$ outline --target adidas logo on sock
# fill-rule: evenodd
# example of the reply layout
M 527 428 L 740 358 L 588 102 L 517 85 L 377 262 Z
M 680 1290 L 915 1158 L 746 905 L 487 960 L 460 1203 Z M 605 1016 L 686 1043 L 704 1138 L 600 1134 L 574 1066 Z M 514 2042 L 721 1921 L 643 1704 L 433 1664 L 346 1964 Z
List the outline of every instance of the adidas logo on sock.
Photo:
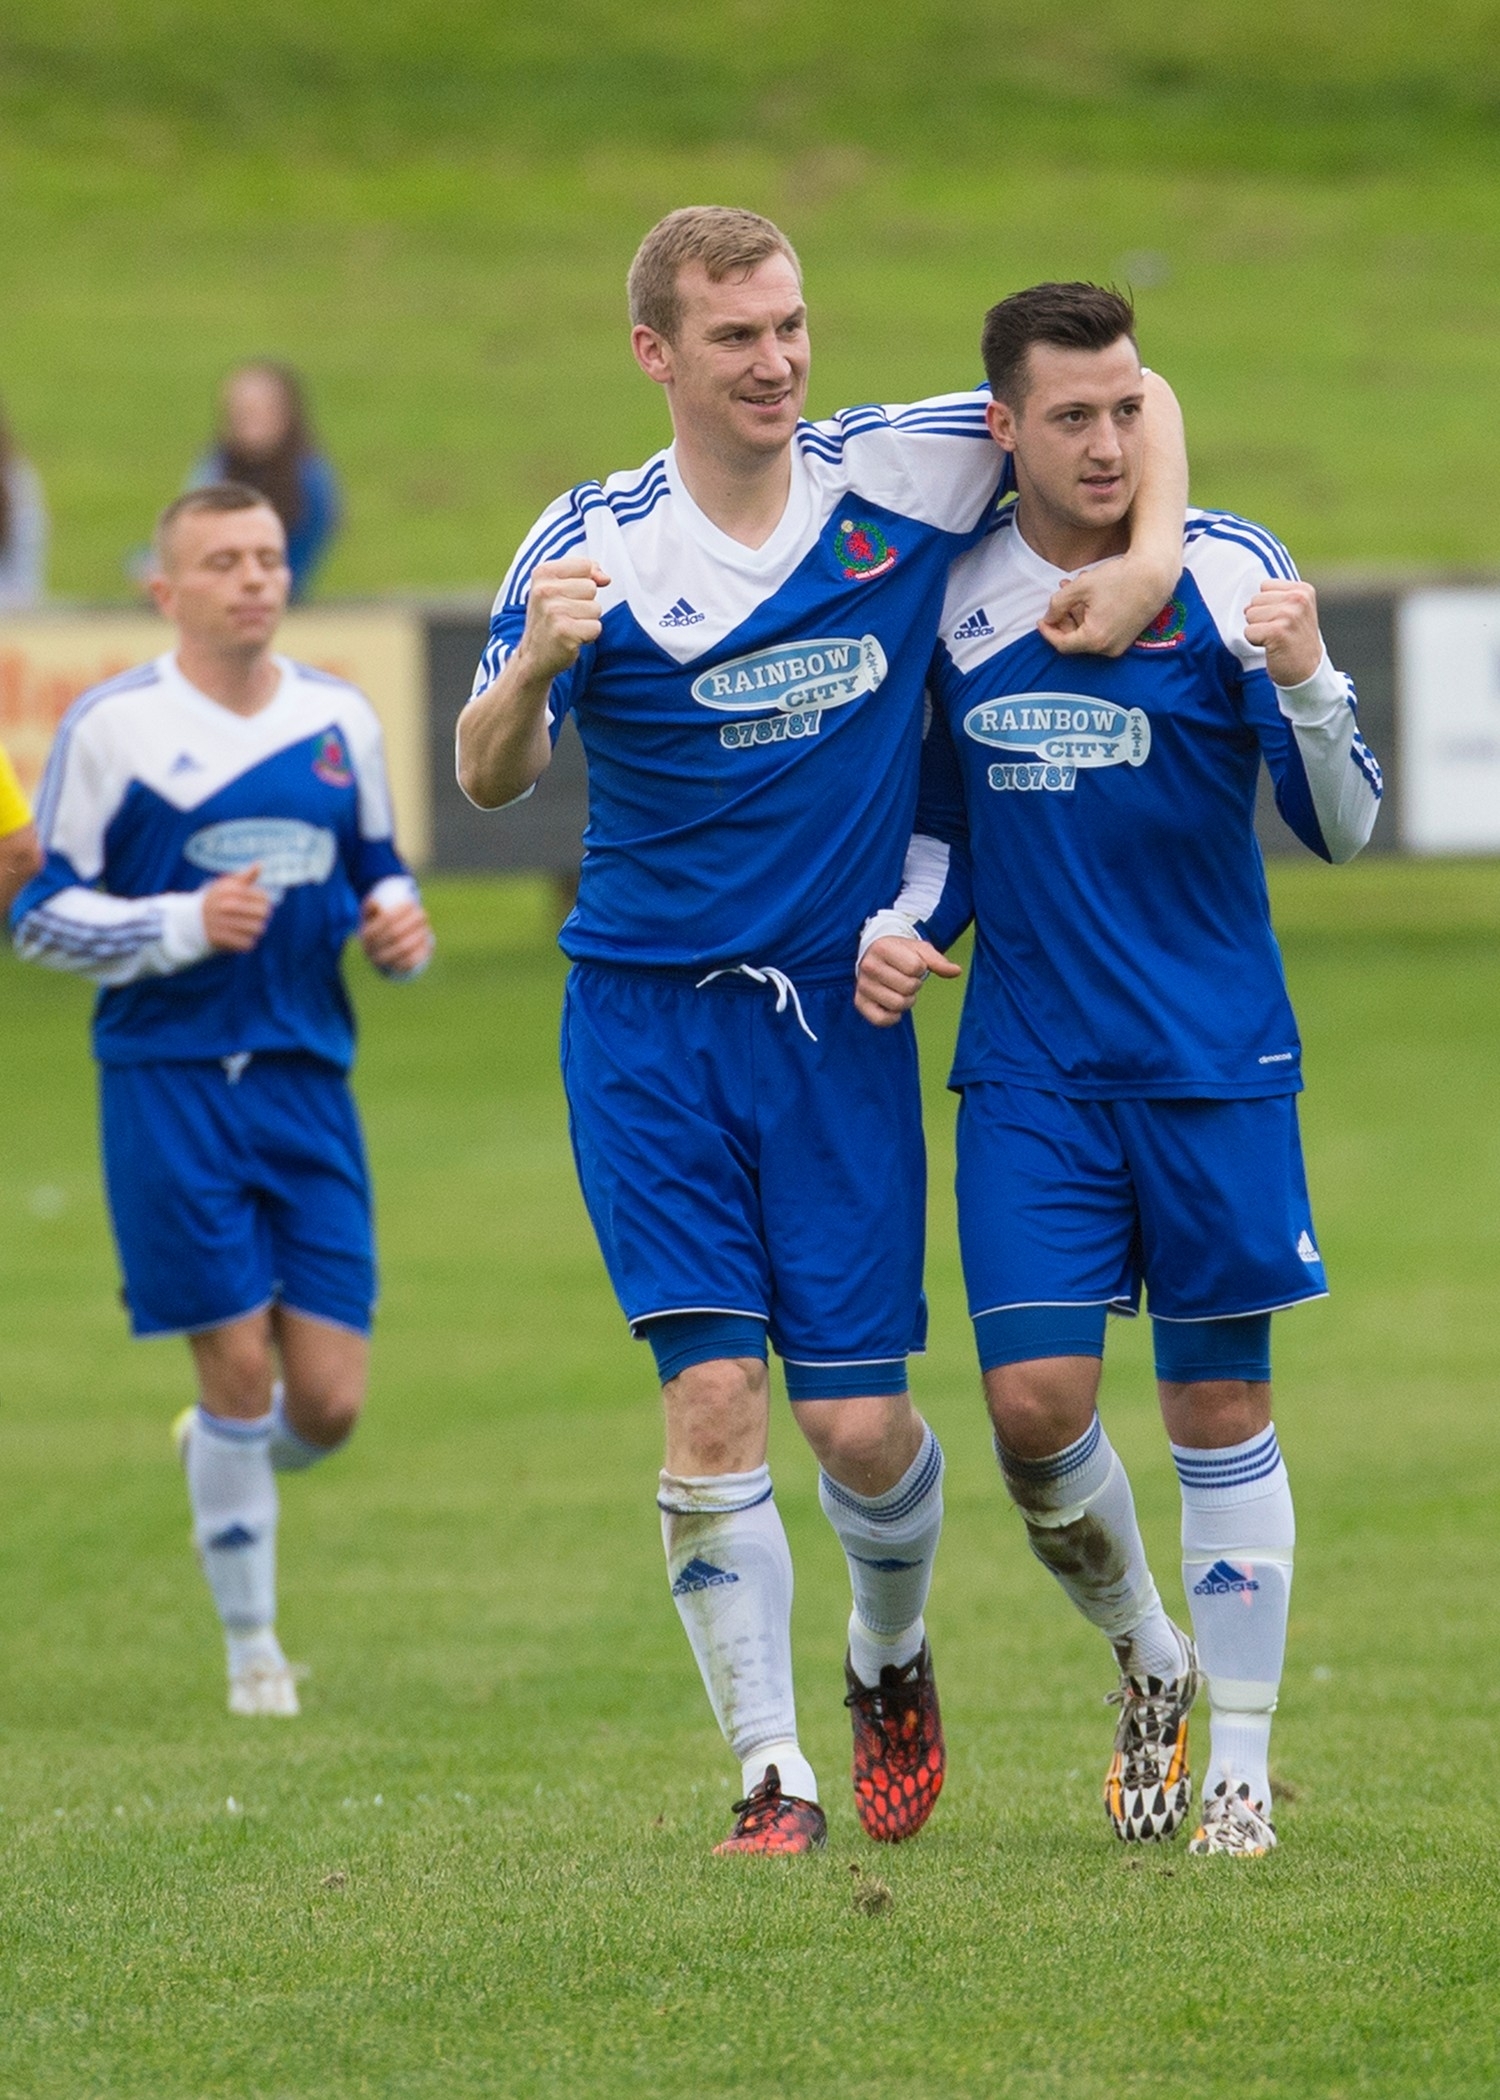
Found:
M 994 634 L 995 629 L 988 619 L 984 608 L 979 608 L 967 618 L 953 631 L 952 640 L 959 641 L 983 638 Z
M 1234 1568 L 1226 1560 L 1220 1559 L 1207 1572 L 1201 1581 L 1194 1585 L 1193 1596 L 1208 1596 L 1256 1592 L 1260 1586 L 1258 1581 Z
M 705 616 L 691 605 L 687 598 L 681 597 L 661 619 L 658 624 L 665 628 L 683 628 L 702 623 Z
M 671 1593 L 674 1597 L 715 1587 L 737 1583 L 740 1579 L 737 1574 L 716 1567 L 700 1558 L 694 1557 L 682 1569 L 672 1585 Z
M 255 1545 L 259 1535 L 241 1523 L 236 1522 L 207 1542 L 210 1549 L 223 1550 L 243 1548 Z
M 1321 1257 L 1308 1232 L 1303 1230 L 1298 1240 L 1296 1250 L 1299 1257 L 1303 1262 L 1311 1264 L 1321 1262 Z
M 876 1558 L 850 1553 L 849 1557 L 861 1564 L 881 1572 L 894 1572 L 911 1570 L 921 1565 L 920 1562 L 901 1559 L 892 1557 Z

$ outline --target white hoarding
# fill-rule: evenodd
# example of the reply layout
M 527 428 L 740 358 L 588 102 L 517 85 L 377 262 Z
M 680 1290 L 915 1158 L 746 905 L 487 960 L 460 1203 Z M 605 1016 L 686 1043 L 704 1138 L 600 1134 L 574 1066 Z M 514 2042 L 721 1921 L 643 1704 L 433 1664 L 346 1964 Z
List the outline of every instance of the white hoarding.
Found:
M 1415 854 L 1500 854 L 1500 591 L 1456 588 L 1419 591 L 1406 596 L 1399 607 L 1398 656 L 1401 754 L 1400 830 L 1402 846 Z

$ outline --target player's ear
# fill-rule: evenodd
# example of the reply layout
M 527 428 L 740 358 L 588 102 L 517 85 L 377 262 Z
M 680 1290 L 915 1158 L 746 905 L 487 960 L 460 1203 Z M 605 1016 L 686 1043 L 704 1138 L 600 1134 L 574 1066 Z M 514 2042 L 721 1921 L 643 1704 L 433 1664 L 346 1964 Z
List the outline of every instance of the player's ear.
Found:
M 1009 452 L 1014 452 L 1016 440 L 1014 412 L 1008 404 L 997 399 L 992 399 L 985 409 L 985 420 L 991 435 L 1002 448 Z
M 637 362 L 646 375 L 658 384 L 668 384 L 673 372 L 672 346 L 669 340 L 644 324 L 637 324 L 631 332 L 631 347 Z

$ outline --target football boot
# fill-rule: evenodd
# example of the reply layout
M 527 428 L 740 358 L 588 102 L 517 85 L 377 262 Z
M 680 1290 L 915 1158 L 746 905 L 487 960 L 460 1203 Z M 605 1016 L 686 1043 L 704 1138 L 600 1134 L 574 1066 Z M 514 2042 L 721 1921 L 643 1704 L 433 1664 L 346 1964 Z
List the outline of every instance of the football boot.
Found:
M 739 1854 L 792 1855 L 824 1848 L 827 1832 L 825 1813 L 817 1803 L 783 1793 L 777 1765 L 769 1764 L 761 1784 L 733 1805 L 736 1821 L 731 1835 L 714 1847 L 715 1857 Z
M 1277 1847 L 1276 1835 L 1262 1805 L 1251 1801 L 1249 1785 L 1243 1782 L 1233 1790 L 1222 1780 L 1203 1806 L 1202 1819 L 1188 1847 L 1190 1853 L 1200 1856 L 1262 1857 Z
M 897 1843 L 919 1832 L 937 1801 L 945 1776 L 945 1745 L 930 1651 L 925 1639 L 916 1656 L 903 1666 L 884 1665 L 877 1683 L 868 1687 L 859 1680 L 845 1656 L 846 1700 L 853 1726 L 853 1782 L 856 1811 L 864 1832 L 876 1842 Z
M 1171 1681 L 1122 1673 L 1119 1687 L 1107 1699 L 1121 1708 L 1104 1789 L 1105 1808 L 1116 1836 L 1127 1843 L 1153 1842 L 1171 1838 L 1187 1816 L 1190 1800 L 1187 1716 L 1202 1683 L 1194 1645 L 1182 1634 L 1184 1671 Z
M 283 1660 L 278 1663 L 273 1659 L 257 1657 L 230 1675 L 228 1689 L 228 1712 L 237 1716 L 295 1717 L 300 1711 L 293 1667 Z

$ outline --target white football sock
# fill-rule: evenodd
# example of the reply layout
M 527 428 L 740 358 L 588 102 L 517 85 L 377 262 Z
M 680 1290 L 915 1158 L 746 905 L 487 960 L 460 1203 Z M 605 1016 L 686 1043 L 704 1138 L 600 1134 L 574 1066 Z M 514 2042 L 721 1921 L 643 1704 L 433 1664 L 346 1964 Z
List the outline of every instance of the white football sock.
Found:
M 1243 1781 L 1263 1810 L 1270 1807 L 1269 1740 L 1283 1666 L 1295 1538 L 1295 1519 L 1287 1474 L 1273 1427 L 1238 1445 L 1212 1450 L 1171 1447 L 1181 1483 L 1183 1576 L 1210 1703 L 1211 1757 L 1204 1783 L 1205 1796 L 1225 1780 L 1231 1792 Z
M 274 1625 L 278 1498 L 269 1455 L 271 1415 L 247 1422 L 210 1414 L 200 1403 L 192 1419 L 186 1443 L 185 1467 L 193 1521 L 193 1536 L 218 1613 L 227 1633 L 247 1635 Z
M 1008 1490 L 1026 1525 L 1032 1552 L 1052 1573 L 1080 1611 L 1110 1639 L 1121 1669 L 1142 1680 L 1150 1676 L 1169 1683 L 1182 1673 L 1183 1647 L 1163 1607 L 1147 1563 L 1128 1478 L 1096 1415 L 1082 1437 L 1052 1456 L 1031 1462 L 1014 1456 L 996 1439 L 996 1450 Z
M 284 1383 L 278 1381 L 273 1385 L 269 1450 L 271 1466 L 276 1473 L 306 1470 L 331 1455 L 334 1450 L 341 1449 L 345 1439 L 338 1445 L 326 1447 L 315 1445 L 301 1435 L 292 1425 L 286 1416 Z
M 253 1665 L 262 1665 L 268 1668 L 285 1668 L 285 1657 L 273 1628 L 267 1627 L 250 1634 L 229 1633 L 226 1638 L 228 1674 L 234 1678 Z
M 850 1662 L 856 1676 L 864 1685 L 875 1685 L 885 1665 L 904 1666 L 918 1653 L 926 1636 L 923 1614 L 942 1525 L 944 1456 L 932 1429 L 926 1428 L 921 1448 L 909 1468 L 892 1488 L 876 1496 L 863 1496 L 820 1471 L 819 1500 L 847 1555 L 855 1603 L 849 1624 Z
M 798 1745 L 792 1672 L 790 1626 L 793 1580 L 789 1548 L 773 1495 L 768 1466 L 750 1472 L 703 1477 L 660 1475 L 658 1503 L 672 1593 L 720 1728 L 741 1765 L 746 1795 L 762 1782 L 767 1764 L 776 1764 L 784 1793 L 816 1801 L 818 1784 Z

